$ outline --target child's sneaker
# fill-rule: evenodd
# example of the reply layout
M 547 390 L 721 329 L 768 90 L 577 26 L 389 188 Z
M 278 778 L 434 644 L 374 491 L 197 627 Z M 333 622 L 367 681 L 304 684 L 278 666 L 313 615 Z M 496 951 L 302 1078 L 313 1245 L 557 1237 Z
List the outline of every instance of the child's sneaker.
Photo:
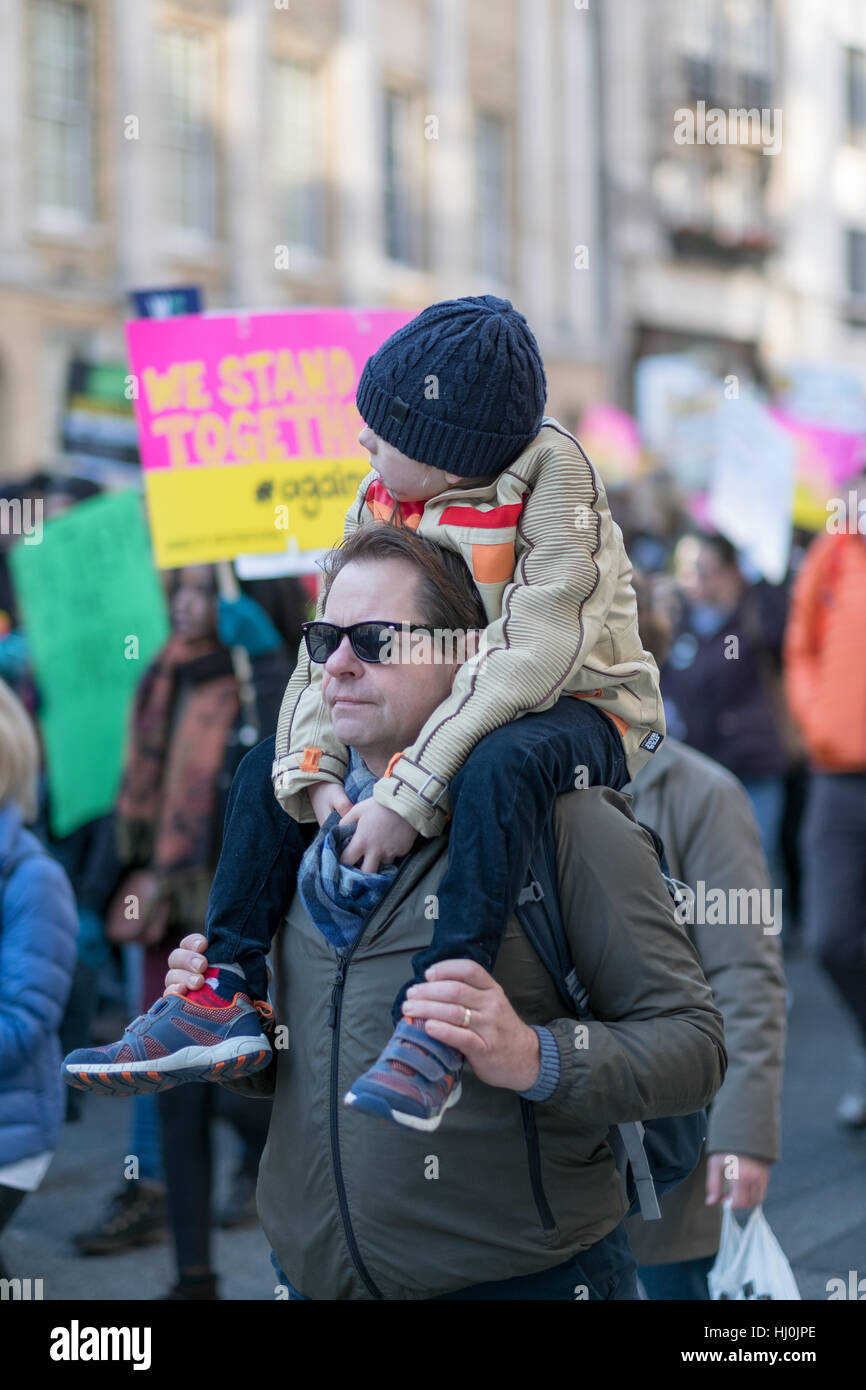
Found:
M 102 1094 L 129 1095 L 167 1090 L 185 1082 L 234 1078 L 260 1070 L 271 1062 L 271 1046 L 263 1030 L 273 1018 L 270 1006 L 236 989 L 237 981 L 231 971 L 215 967 L 208 971 L 203 987 L 186 995 L 173 994 L 159 998 L 147 1013 L 133 1021 L 117 1044 L 73 1051 L 62 1061 L 61 1074 L 69 1086 Z
M 345 1095 L 344 1104 L 410 1128 L 429 1132 L 438 1128 L 445 1111 L 460 1099 L 462 1087 L 461 1077 L 464 1059 L 462 1053 L 429 1035 L 420 1023 L 406 1017 L 399 1022 L 388 1045 L 374 1064 Z

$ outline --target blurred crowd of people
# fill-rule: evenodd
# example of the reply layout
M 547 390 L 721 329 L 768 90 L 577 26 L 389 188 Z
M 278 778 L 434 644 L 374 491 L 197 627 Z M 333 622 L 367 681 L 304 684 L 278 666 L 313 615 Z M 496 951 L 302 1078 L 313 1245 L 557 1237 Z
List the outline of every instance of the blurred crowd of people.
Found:
M 32 789 L 26 797 L 11 774 L 3 780 L 4 816 L 30 820 L 40 842 L 66 872 L 39 889 L 47 904 L 32 915 L 31 929 L 18 945 L 6 919 L 11 904 L 4 903 L 0 956 L 0 1034 L 5 1033 L 7 1010 L 22 1058 L 26 1046 L 19 1017 L 41 1034 L 42 1069 L 33 1095 L 25 1101 L 26 1076 L 9 1073 L 12 1057 L 0 1043 L 0 1195 L 0 1227 L 39 1181 L 48 1163 L 21 1166 L 21 1146 L 49 1157 L 58 1137 L 61 1106 L 68 1121 L 87 1122 L 79 1094 L 57 1086 L 61 1053 L 109 1036 L 119 1017 L 135 1017 L 163 988 L 166 955 L 189 930 L 200 929 L 219 852 L 228 790 L 243 753 L 273 730 L 310 602 L 310 592 L 298 579 L 240 581 L 203 565 L 163 573 L 171 634 L 140 680 L 131 711 L 122 780 L 114 810 L 58 840 L 51 833 L 49 780 L 37 747 L 39 690 L 6 559 L 13 537 L 4 537 L 0 559 L 0 693 L 17 717 L 4 728 L 1 760 L 14 762 L 23 727 L 32 740 Z M 239 1135 L 239 1156 L 231 1193 L 216 1219 L 226 1227 L 255 1220 L 255 1177 L 268 1126 L 268 1108 L 213 1087 L 189 1087 L 178 1093 L 137 1097 L 130 1108 L 130 1138 L 117 1162 L 121 1174 L 124 1154 L 135 1155 L 135 1169 L 75 1241 L 81 1254 L 106 1254 L 174 1234 L 178 1270 L 193 1276 L 210 1271 L 212 1121 L 221 1114 Z M 3 495 L 40 499 L 46 522 L 100 492 L 89 480 L 38 475 Z M 41 994 L 22 999 L 25 964 L 48 957 L 53 963 L 53 1009 L 44 1008 Z M 20 1107 L 36 1108 L 34 1134 L 22 1139 Z M 48 895 L 69 899 L 48 936 L 40 934 L 57 912 Z
M 866 1126 L 866 538 L 858 532 L 795 534 L 788 577 L 776 587 L 750 572 L 726 538 L 698 530 L 663 474 L 609 492 L 634 567 L 643 643 L 658 659 L 668 730 L 664 755 L 635 780 L 636 813 L 661 832 L 673 875 L 686 882 L 766 883 L 783 891 L 784 914 L 780 937 L 744 938 L 695 924 L 692 934 L 726 1023 L 732 1072 L 713 1110 L 717 1150 L 740 1154 L 745 1197 L 760 1202 L 779 1146 L 775 1125 L 785 1004 L 780 952 L 797 949 L 802 939 L 819 957 L 855 1030 L 851 1078 L 838 1077 L 840 1124 Z M 238 581 L 230 567 L 196 566 L 163 574 L 171 634 L 140 680 L 132 706 L 121 784 L 113 811 L 58 840 L 51 834 L 48 783 L 38 740 L 39 690 L 7 563 L 14 536 L 0 539 L 0 1230 L 26 1195 L 39 1187 L 66 1122 L 87 1123 L 87 1102 L 57 1079 L 60 1053 L 116 1036 L 118 1016 L 133 1017 L 162 991 L 168 953 L 187 933 L 202 929 L 231 780 L 245 751 L 271 733 L 315 592 L 315 578 Z M 174 1298 L 218 1296 L 210 1245 L 213 1226 L 255 1222 L 255 1181 L 269 1123 L 269 1104 L 200 1084 L 132 1100 L 128 1145 L 138 1164 L 75 1239 L 80 1255 L 101 1256 L 171 1236 L 177 1262 Z M 663 1233 L 633 1237 L 650 1297 L 706 1297 L 704 1278 L 718 1246 L 718 1221 L 701 1224 L 702 1193 L 721 1180 L 711 1161 L 683 1191 Z M 4 497 L 41 498 L 46 523 L 100 491 L 88 480 L 40 475 L 1 489 Z M 213 1124 L 225 1118 L 238 1136 L 238 1164 L 228 1203 L 213 1211 Z M 749 1022 L 750 992 L 757 989 L 776 1011 L 760 1037 Z M 848 484 L 866 498 L 866 472 Z M 27 874 L 5 883 L 24 859 Z

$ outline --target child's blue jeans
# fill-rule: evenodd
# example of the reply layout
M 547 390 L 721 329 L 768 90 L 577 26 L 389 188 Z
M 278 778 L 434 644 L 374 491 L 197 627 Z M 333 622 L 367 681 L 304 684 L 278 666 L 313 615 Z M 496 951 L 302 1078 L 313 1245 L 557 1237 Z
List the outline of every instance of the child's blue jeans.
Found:
M 414 981 L 420 982 L 431 963 L 453 958 L 470 958 L 492 971 L 505 925 L 526 881 L 531 854 L 550 817 L 556 797 L 581 786 L 602 784 L 619 790 L 629 779 L 621 736 L 611 720 L 588 702 L 566 695 L 548 711 L 523 716 L 483 737 L 450 783 L 451 813 L 448 865 L 438 890 L 438 916 L 430 946 L 413 958 Z M 266 998 L 267 984 L 265 959 L 271 939 L 291 901 L 301 856 L 319 828 L 313 823 L 300 825 L 284 812 L 274 796 L 271 780 L 274 738 L 259 743 L 242 761 L 230 790 L 222 850 L 210 897 L 205 929 L 210 964 L 240 963 L 254 998 Z M 408 980 L 393 1007 L 393 1022 L 399 1021 Z

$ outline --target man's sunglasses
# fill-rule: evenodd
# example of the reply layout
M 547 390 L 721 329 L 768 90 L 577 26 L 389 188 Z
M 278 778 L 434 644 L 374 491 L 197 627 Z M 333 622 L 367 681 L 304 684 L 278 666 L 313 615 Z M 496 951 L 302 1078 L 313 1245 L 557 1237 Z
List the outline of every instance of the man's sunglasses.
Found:
M 381 661 L 382 648 L 391 633 L 398 632 L 433 631 L 429 626 L 376 620 L 366 621 L 343 627 L 328 622 L 316 620 L 303 623 L 302 630 L 310 658 L 315 663 L 324 664 L 339 648 L 344 636 L 348 636 L 353 652 L 362 662 L 377 663 Z

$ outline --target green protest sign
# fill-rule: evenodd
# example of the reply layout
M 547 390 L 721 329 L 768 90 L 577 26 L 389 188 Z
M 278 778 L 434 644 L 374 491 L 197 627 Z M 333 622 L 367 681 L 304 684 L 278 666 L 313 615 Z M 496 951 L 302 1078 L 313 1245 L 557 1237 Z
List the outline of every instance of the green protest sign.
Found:
M 40 695 L 39 721 L 45 748 L 53 834 L 61 837 L 112 808 L 119 785 L 132 695 L 146 667 L 168 636 L 168 620 L 162 587 L 154 565 L 141 499 L 130 491 L 90 499 L 44 525 L 41 544 L 17 544 L 10 559 Z

